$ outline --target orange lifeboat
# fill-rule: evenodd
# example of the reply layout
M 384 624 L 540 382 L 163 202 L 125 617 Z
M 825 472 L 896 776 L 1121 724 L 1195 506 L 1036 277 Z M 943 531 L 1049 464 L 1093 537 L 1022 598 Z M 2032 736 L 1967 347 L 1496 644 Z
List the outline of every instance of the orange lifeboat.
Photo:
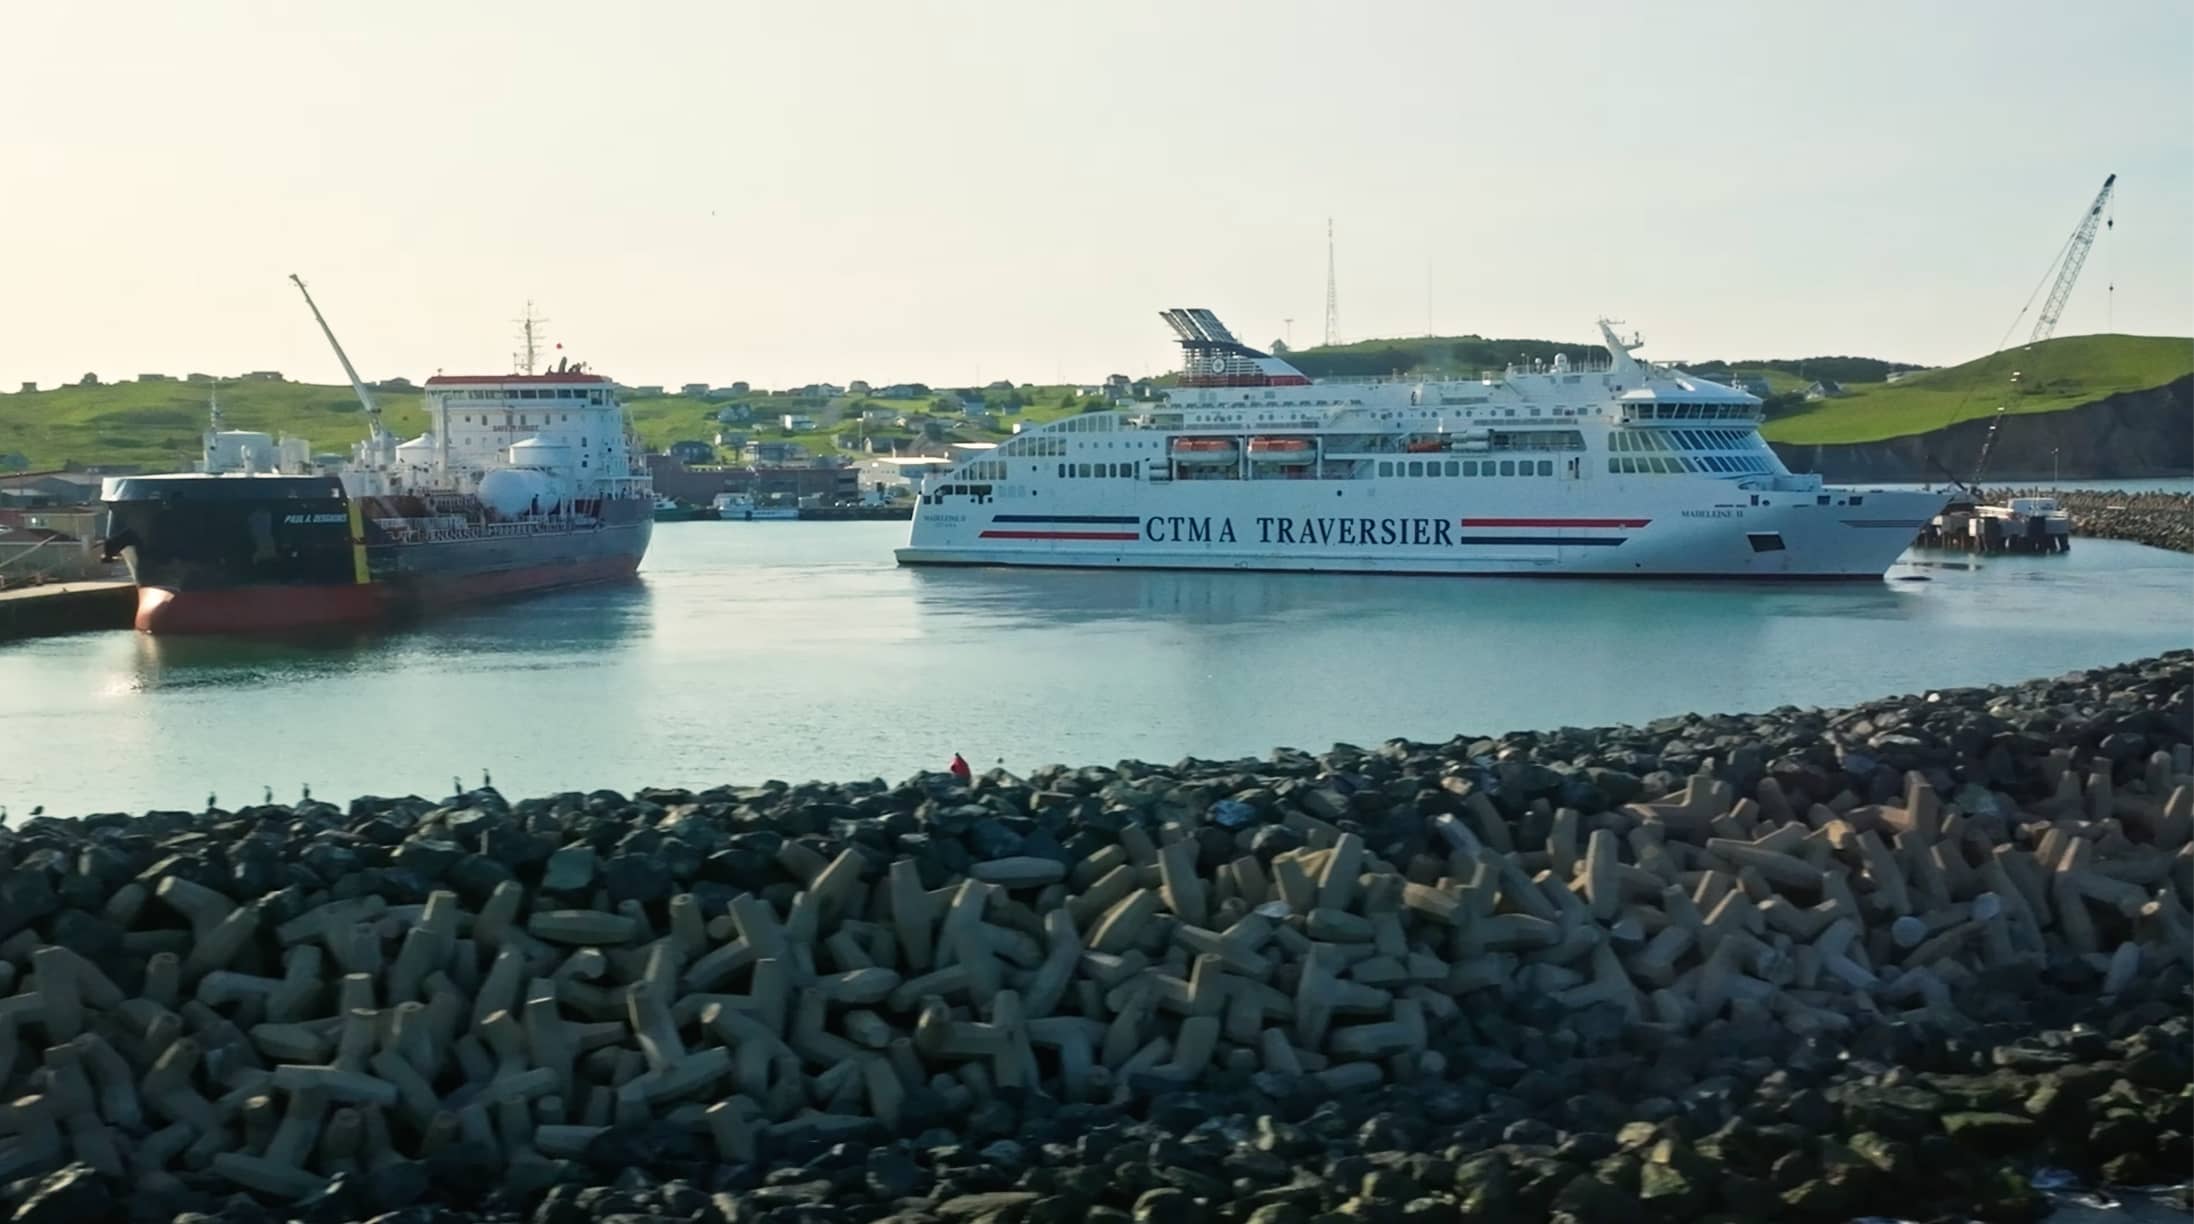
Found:
M 1247 452 L 1252 463 L 1292 466 L 1309 465 L 1315 461 L 1317 450 L 1310 439 L 1278 437 L 1252 437 L 1247 444 Z
M 1169 452 L 1176 463 L 1203 465 L 1225 465 L 1235 463 L 1241 449 L 1236 441 L 1229 438 L 1174 438 Z
M 1444 452 L 1448 447 L 1445 438 L 1433 439 L 1418 438 L 1408 441 L 1404 447 L 1406 453 L 1423 453 Z

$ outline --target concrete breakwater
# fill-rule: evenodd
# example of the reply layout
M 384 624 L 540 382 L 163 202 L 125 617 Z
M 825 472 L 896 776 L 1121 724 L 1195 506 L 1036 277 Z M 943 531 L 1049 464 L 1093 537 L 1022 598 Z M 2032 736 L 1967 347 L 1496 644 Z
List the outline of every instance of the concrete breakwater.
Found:
M 213 1212 L 225 1219 L 346 1219 L 435 1208 L 550 1224 L 623 1214 L 730 1221 L 1135 1221 L 1844 1219 L 1869 1212 L 2031 1219 L 2047 1206 L 2027 1174 L 2040 1165 L 2111 1183 L 2184 1180 L 2194 1113 L 2188 1011 L 2194 887 L 2194 652 L 2049 680 L 1889 699 L 1842 711 L 1796 710 L 1218 761 L 852 783 L 560 795 L 511 803 L 494 792 L 31 821 L 0 832 L 0 1116 L 0 1175 L 17 1220 Z
M 2054 497 L 2071 515 L 2073 535 L 2124 540 L 2182 552 L 2194 552 L 2194 494 L 2163 492 L 2075 491 L 2036 489 L 1999 491 L 1987 495 L 1988 502 L 1999 505 L 2014 496 Z

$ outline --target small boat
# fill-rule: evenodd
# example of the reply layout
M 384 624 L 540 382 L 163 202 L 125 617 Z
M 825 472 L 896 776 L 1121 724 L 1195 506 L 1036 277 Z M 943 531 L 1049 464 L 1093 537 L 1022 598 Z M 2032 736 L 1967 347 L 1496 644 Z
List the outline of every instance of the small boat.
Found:
M 1247 453 L 1252 463 L 1274 464 L 1288 466 L 1308 465 L 1316 460 L 1316 446 L 1309 438 L 1253 437 L 1247 441 Z
M 1240 449 L 1235 440 L 1224 438 L 1178 438 L 1171 443 L 1170 452 L 1175 463 L 1187 465 L 1228 465 L 1236 462 Z
M 654 501 L 653 518 L 655 522 L 680 522 L 697 520 L 706 517 L 706 512 L 699 508 L 681 503 L 664 494 L 657 494 Z
M 1411 440 L 1405 444 L 1404 449 L 1406 453 L 1433 453 L 1446 451 L 1448 445 L 1445 439 L 1420 438 Z
M 717 495 L 711 504 L 719 519 L 730 521 L 773 521 L 796 520 L 801 516 L 797 505 L 764 503 L 758 503 L 747 493 L 725 493 Z

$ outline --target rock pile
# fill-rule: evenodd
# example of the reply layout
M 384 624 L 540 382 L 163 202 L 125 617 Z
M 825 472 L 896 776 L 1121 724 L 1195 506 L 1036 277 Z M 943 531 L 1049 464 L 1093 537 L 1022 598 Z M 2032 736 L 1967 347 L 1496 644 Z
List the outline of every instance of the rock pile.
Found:
M 2071 514 L 2073 535 L 2124 540 L 2182 552 L 2194 552 L 2194 494 L 2158 492 L 2070 491 L 2041 489 L 1990 494 L 1988 499 L 1996 505 L 2013 496 L 2052 496 Z
M 1880 1193 L 2017 1216 L 2039 1205 L 2013 1156 L 2126 1180 L 2181 1176 L 2194 1119 L 2185 1013 L 2194 954 L 2194 763 L 2188 733 L 2194 653 L 2000 690 L 1952 690 L 1853 709 L 1726 717 L 1223 761 L 849 784 L 574 794 L 510 804 L 494 793 L 35 821 L 0 838 L 0 1167 L 21 1219 L 93 1218 L 118 1184 L 147 1217 L 196 1209 L 249 1219 L 262 1201 L 314 1220 L 451 1205 L 551 1224 L 618 1213 L 751 1219 L 1223 1220 L 1569 1218 L 1843 1218 Z

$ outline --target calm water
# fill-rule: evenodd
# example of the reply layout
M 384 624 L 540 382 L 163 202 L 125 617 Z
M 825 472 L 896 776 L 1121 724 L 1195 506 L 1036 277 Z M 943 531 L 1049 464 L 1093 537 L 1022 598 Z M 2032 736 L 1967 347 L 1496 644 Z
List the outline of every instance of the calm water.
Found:
M 1908 558 L 1885 583 L 1796 587 L 1284 575 L 899 570 L 889 560 L 904 524 L 700 524 L 661 525 L 641 584 L 534 599 L 398 632 L 316 644 L 161 639 L 111 632 L 0 646 L 0 800 L 20 816 L 37 803 L 56 813 L 256 801 L 268 785 L 281 797 L 448 791 L 453 774 L 474 785 L 487 766 L 504 792 L 905 775 L 963 752 L 980 766 L 1262 754 L 1272 748 L 1641 720 L 1688 710 L 1754 710 L 2053 674 L 2193 644 L 2194 559 L 2124 544 L 2081 540 L 2069 556 L 1976 560 L 1948 554 Z

